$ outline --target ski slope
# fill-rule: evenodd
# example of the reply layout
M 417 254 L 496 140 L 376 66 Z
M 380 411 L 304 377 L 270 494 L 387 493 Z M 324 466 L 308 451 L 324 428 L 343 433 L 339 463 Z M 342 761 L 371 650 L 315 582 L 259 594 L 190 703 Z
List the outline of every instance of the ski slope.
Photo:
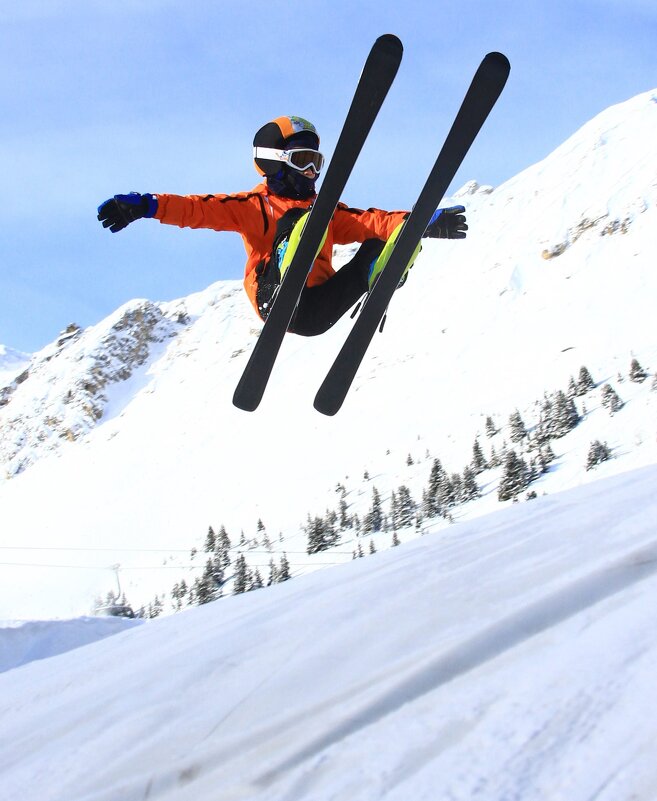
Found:
M 0 799 L 34 798 L 40 801 L 292 801 L 510 800 L 649 801 L 655 798 L 657 722 L 651 712 L 657 703 L 655 626 L 657 622 L 656 467 L 652 466 L 509 508 L 362 560 L 148 623 L 85 647 L 0 674 Z M 7 647 L 7 630 L 2 630 L 0 645 Z

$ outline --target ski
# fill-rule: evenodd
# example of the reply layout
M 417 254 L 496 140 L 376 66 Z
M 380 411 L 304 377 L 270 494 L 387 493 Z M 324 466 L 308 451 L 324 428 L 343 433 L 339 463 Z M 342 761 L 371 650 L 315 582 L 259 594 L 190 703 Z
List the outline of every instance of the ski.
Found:
M 485 56 L 475 74 L 442 148 L 413 209 L 406 221 L 388 261 L 372 290 L 367 297 L 351 331 L 316 395 L 314 405 L 316 410 L 326 415 L 334 415 L 340 409 L 372 339 L 385 313 L 401 278 L 429 222 L 472 144 L 504 88 L 510 69 L 509 61 L 503 54 L 494 52 Z
M 244 411 L 254 411 L 260 403 L 284 337 L 294 313 L 319 246 L 364 143 L 398 70 L 403 52 L 402 42 L 391 33 L 379 37 L 372 47 L 363 69 L 340 135 L 319 191 L 307 220 L 299 245 L 287 270 L 269 314 L 234 393 L 233 404 Z

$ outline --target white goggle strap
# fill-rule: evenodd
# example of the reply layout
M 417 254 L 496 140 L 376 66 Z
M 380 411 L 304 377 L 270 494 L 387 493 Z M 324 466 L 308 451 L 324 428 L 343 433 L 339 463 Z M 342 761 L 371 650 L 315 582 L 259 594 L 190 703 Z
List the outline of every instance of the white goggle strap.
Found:
M 261 147 L 254 147 L 253 150 L 254 159 L 258 158 L 283 162 L 288 162 L 287 151 L 273 148 Z

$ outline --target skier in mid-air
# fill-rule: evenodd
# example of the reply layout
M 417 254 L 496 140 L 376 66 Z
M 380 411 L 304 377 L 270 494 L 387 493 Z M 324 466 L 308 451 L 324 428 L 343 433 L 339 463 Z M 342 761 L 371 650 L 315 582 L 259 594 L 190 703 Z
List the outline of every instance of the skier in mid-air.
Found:
M 316 196 L 315 184 L 325 162 L 319 149 L 320 141 L 315 126 L 300 117 L 282 116 L 264 125 L 256 134 L 253 142 L 255 167 L 265 180 L 249 192 L 211 195 L 131 194 L 117 195 L 101 204 L 97 214 L 104 227 L 115 233 L 139 218 L 156 218 L 162 223 L 186 227 L 241 233 L 247 254 L 244 283 L 247 294 L 258 315 L 265 321 L 292 254 L 286 251 L 288 243 L 300 230 Z M 388 239 L 395 236 L 409 212 L 389 212 L 377 209 L 359 210 L 339 202 L 308 277 L 288 330 L 299 335 L 312 336 L 325 332 L 372 287 L 384 264 L 378 259 Z M 432 238 L 464 239 L 468 228 L 463 205 L 437 210 L 423 236 Z M 355 256 L 336 272 L 332 266 L 333 244 L 362 243 Z

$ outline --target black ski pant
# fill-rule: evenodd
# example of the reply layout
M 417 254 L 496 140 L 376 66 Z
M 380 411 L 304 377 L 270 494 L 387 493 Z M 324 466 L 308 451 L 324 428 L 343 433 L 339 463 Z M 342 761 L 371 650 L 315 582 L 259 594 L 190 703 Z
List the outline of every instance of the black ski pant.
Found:
M 324 333 L 336 323 L 358 300 L 368 289 L 368 278 L 370 265 L 380 254 L 385 244 L 381 239 L 369 239 L 363 243 L 353 258 L 324 283 L 303 289 L 297 309 L 288 328 L 289 332 L 304 336 L 314 336 Z

